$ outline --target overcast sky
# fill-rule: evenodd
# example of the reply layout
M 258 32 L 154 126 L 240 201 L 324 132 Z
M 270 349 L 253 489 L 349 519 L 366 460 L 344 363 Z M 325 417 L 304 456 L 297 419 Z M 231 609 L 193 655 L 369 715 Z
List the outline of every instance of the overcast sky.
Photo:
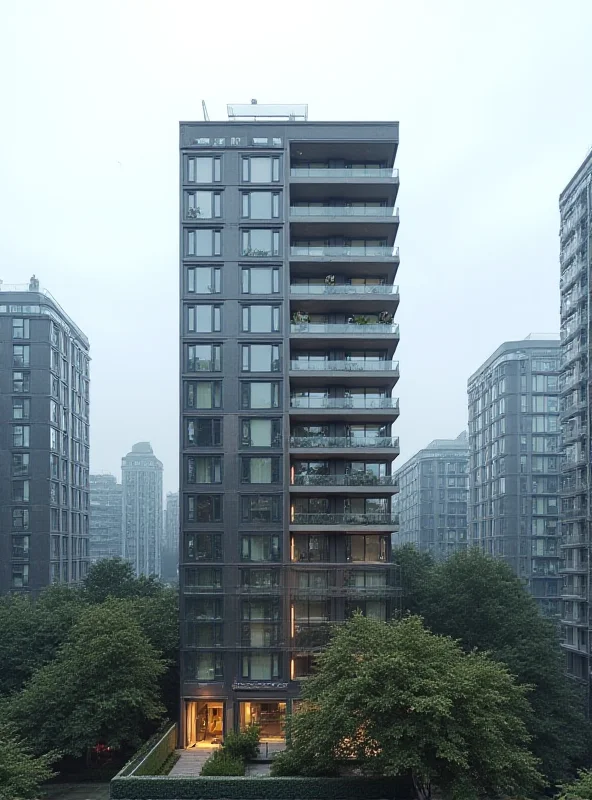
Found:
M 307 102 L 311 120 L 400 120 L 400 311 L 401 416 L 397 425 L 402 451 L 398 465 L 433 438 L 456 436 L 466 425 L 466 379 L 501 342 L 536 332 L 558 332 L 558 195 L 592 145 L 591 0 L 385 0 L 300 0 L 296 3 L 181 0 L 0 0 L 0 277 L 7 283 L 24 283 L 34 271 L 91 340 L 91 470 L 119 473 L 121 458 L 136 441 L 149 440 L 165 467 L 165 489 L 177 489 L 178 411 L 177 383 L 178 337 L 178 120 L 201 119 L 201 100 L 205 98 L 211 119 L 225 119 L 226 102 Z

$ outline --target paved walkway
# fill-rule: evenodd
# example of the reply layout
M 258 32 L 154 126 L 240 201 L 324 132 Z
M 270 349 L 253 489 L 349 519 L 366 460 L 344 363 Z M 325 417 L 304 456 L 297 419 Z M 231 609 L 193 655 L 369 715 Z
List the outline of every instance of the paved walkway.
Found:
M 195 748 L 187 750 L 178 750 L 180 757 L 175 764 L 169 774 L 172 776 L 189 776 L 194 777 L 200 774 L 203 764 L 212 753 L 215 747 L 209 748 Z
M 92 783 L 67 784 L 48 784 L 43 787 L 43 792 L 42 796 L 43 800 L 109 800 L 109 783 Z

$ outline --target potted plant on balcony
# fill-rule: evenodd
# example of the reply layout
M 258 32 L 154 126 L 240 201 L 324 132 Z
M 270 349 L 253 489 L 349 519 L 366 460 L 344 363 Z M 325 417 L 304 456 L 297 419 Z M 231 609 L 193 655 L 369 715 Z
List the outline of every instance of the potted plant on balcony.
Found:
M 295 311 L 292 317 L 292 324 L 305 324 L 309 322 L 309 314 L 305 312 Z
M 355 325 L 365 325 L 370 324 L 370 321 L 368 316 L 364 315 L 357 315 L 352 318 Z
M 393 316 L 391 312 L 385 311 L 379 312 L 378 319 L 379 323 L 384 324 L 392 324 Z
M 326 276 L 325 277 L 325 285 L 328 286 L 335 286 L 335 276 L 334 274 L 330 274 Z

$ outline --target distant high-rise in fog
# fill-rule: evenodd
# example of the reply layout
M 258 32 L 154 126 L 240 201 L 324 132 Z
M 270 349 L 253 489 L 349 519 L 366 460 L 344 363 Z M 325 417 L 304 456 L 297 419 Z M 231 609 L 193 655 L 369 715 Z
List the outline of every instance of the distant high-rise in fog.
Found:
M 163 524 L 163 466 L 161 461 L 156 458 L 149 442 L 141 442 L 133 445 L 131 452 L 122 459 L 123 511 L 123 557 L 131 563 L 137 575 L 160 575 L 162 530 Z
M 166 506 L 164 514 L 164 532 L 162 541 L 161 556 L 161 575 L 164 581 L 176 581 L 178 573 L 179 537 L 179 492 L 174 493 L 170 492 L 166 496 Z
M 108 558 L 121 557 L 123 552 L 122 531 L 122 485 L 118 483 L 116 477 L 110 474 L 90 475 L 90 555 L 93 562 Z

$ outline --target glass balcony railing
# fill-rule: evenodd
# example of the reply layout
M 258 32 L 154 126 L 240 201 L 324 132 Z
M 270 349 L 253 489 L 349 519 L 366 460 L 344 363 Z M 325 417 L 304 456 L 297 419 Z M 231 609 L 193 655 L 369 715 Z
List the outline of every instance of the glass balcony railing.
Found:
M 355 285 L 343 284 L 339 285 L 313 284 L 292 284 L 290 287 L 290 293 L 294 295 L 319 295 L 323 296 L 332 295 L 397 295 L 400 288 L 396 285 Z
M 365 486 L 394 487 L 398 487 L 398 478 L 393 475 L 378 476 L 371 473 L 367 473 L 357 472 L 357 473 L 334 475 L 312 474 L 306 474 L 294 475 L 292 485 L 299 486 Z
M 363 257 L 396 257 L 399 253 L 399 248 L 385 245 L 321 245 L 293 244 L 290 248 L 290 255 L 295 256 L 332 257 L 346 257 L 350 258 Z
M 381 371 L 398 373 L 399 369 L 399 362 L 384 360 L 379 361 L 339 360 L 328 360 L 314 361 L 296 360 L 290 362 L 290 370 L 307 372 L 314 371 L 322 372 L 331 371 L 358 372 L 372 372 Z
M 294 625 L 293 644 L 296 648 L 311 649 L 316 649 L 324 647 L 328 644 L 332 630 L 332 624 L 327 622 L 321 623 L 300 622 L 296 621 Z
M 312 323 L 302 322 L 302 323 L 291 323 L 291 333 L 323 334 L 338 335 L 346 334 L 351 335 L 365 336 L 378 334 L 383 335 L 398 336 L 399 332 L 399 325 L 390 323 L 369 323 L 365 324 L 351 323 Z
M 398 438 L 376 436 L 358 437 L 304 436 L 292 436 L 290 439 L 290 446 L 297 448 L 394 448 L 398 448 L 399 442 Z
M 398 409 L 399 403 L 398 398 L 386 397 L 380 398 L 352 397 L 333 398 L 301 397 L 291 397 L 290 404 L 290 408 L 330 409 Z
M 294 206 L 290 207 L 290 214 L 294 217 L 361 217 L 382 217 L 389 218 L 398 217 L 398 208 L 387 206 Z
M 382 513 L 304 513 L 294 512 L 292 515 L 291 523 L 297 525 L 356 525 L 369 526 L 398 525 L 398 515 L 386 512 Z
M 385 178 L 390 179 L 398 177 L 399 173 L 397 168 L 369 167 L 327 168 L 319 167 L 292 167 L 290 171 L 291 177 L 332 178 Z

